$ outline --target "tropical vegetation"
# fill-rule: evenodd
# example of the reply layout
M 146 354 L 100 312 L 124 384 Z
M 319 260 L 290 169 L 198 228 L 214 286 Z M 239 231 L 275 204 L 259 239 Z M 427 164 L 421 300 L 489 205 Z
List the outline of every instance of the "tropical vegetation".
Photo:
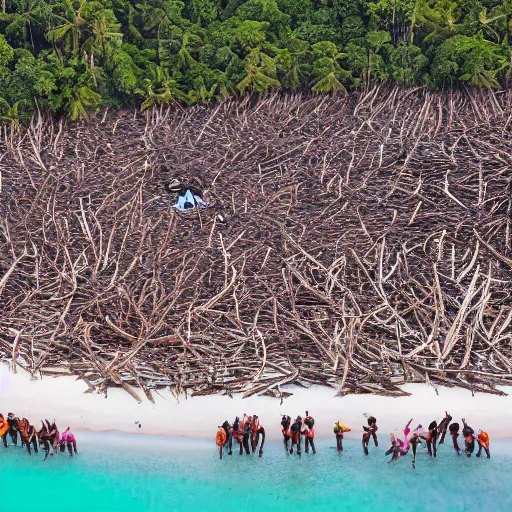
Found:
M 373 83 L 387 81 L 409 86 L 426 84 L 430 87 L 465 85 L 485 88 L 508 87 L 512 72 L 512 0 L 136 0 L 0 0 L 0 123 L 19 123 L 27 119 L 38 108 L 75 120 L 100 107 L 148 107 L 176 102 L 187 104 L 214 102 L 227 96 L 276 91 L 310 90 L 316 93 L 344 93 L 351 88 L 366 87 Z

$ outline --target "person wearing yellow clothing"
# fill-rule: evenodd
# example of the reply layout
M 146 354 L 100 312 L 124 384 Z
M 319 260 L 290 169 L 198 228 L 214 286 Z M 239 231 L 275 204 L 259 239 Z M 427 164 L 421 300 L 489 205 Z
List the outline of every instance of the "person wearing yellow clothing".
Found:
M 338 421 L 334 426 L 333 431 L 336 437 L 337 448 L 338 452 L 344 451 L 343 450 L 343 446 L 342 441 L 344 437 L 344 433 L 346 432 L 350 432 L 351 431 L 350 427 L 347 426 L 339 422 L 339 419 Z

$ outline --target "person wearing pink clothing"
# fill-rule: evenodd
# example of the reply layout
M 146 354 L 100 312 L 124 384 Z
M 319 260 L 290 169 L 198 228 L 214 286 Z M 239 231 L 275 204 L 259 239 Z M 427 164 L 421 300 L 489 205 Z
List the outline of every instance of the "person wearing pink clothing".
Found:
M 401 450 L 400 454 L 401 456 L 405 455 L 409 451 L 410 445 L 410 441 L 411 437 L 410 434 L 411 430 L 410 429 L 410 425 L 412 421 L 412 417 L 404 428 L 403 431 L 404 436 L 404 440 L 401 444 L 400 446 Z
M 64 452 L 67 446 L 68 450 L 71 457 L 73 456 L 73 450 L 76 455 L 78 454 L 77 449 L 76 440 L 74 434 L 70 431 L 70 427 L 66 427 L 68 428 L 61 434 L 60 443 L 59 441 L 60 447 L 60 452 Z
M 403 433 L 404 440 L 399 439 L 395 437 L 393 433 L 390 434 L 391 440 L 391 448 L 387 450 L 386 455 L 393 454 L 392 458 L 389 462 L 395 461 L 400 457 L 405 456 L 408 452 L 412 444 L 413 447 L 414 457 L 415 459 L 415 451 L 416 445 L 418 441 L 419 435 L 417 432 L 417 430 L 422 427 L 419 425 L 415 432 L 411 435 L 410 425 L 412 421 L 412 417 L 404 428 Z

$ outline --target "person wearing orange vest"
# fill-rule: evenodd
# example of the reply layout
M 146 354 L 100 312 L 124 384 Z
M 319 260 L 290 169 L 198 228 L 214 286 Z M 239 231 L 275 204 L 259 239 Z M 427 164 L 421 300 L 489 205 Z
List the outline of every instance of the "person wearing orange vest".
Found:
M 223 448 L 227 441 L 227 435 L 224 426 L 220 426 L 216 436 L 216 443 L 219 448 L 219 456 L 222 461 Z
M 0 437 L 3 441 L 4 447 L 7 448 L 7 434 L 9 430 L 9 424 L 2 414 L 0 414 Z
M 480 429 L 479 434 L 477 440 L 478 441 L 479 449 L 476 455 L 476 457 L 480 457 L 481 455 L 482 448 L 484 449 L 487 455 L 487 458 L 490 458 L 490 453 L 489 446 L 490 440 L 488 434 Z

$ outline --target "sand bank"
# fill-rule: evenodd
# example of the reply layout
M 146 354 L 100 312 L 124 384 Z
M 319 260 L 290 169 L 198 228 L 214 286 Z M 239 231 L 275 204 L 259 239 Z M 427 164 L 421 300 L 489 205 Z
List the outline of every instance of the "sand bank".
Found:
M 316 418 L 316 436 L 326 437 L 332 435 L 332 426 L 338 418 L 354 429 L 346 438 L 360 438 L 361 426 L 365 422 L 364 413 L 369 413 L 377 417 L 381 433 L 399 431 L 411 417 L 425 426 L 434 419 L 439 421 L 447 409 L 458 422 L 464 416 L 475 429 L 482 428 L 488 431 L 492 438 L 512 437 L 512 398 L 478 393 L 473 396 L 468 390 L 440 387 L 437 394 L 433 388 L 423 384 L 408 384 L 401 387 L 412 396 L 395 398 L 370 395 L 352 395 L 344 397 L 335 397 L 336 390 L 318 386 L 307 389 L 291 386 L 285 389 L 294 393 L 281 404 L 277 399 L 256 396 L 246 399 L 216 395 L 188 398 L 182 397 L 178 400 L 167 390 L 154 392 L 155 405 L 145 399 L 140 405 L 123 389 L 108 389 L 108 399 L 104 395 L 87 393 L 87 384 L 72 377 L 46 377 L 32 381 L 28 373 L 18 368 L 18 374 L 12 374 L 8 365 L 0 363 L 0 411 L 4 414 L 12 410 L 20 417 L 26 416 L 36 425 L 41 418 L 55 419 L 61 429 L 69 425 L 74 429 L 115 430 L 131 433 L 158 434 L 193 437 L 213 437 L 217 427 L 223 420 L 244 414 L 258 414 L 270 439 L 278 439 L 280 435 L 280 414 L 297 415 L 307 410 Z M 512 388 L 502 387 L 503 391 L 512 395 Z

